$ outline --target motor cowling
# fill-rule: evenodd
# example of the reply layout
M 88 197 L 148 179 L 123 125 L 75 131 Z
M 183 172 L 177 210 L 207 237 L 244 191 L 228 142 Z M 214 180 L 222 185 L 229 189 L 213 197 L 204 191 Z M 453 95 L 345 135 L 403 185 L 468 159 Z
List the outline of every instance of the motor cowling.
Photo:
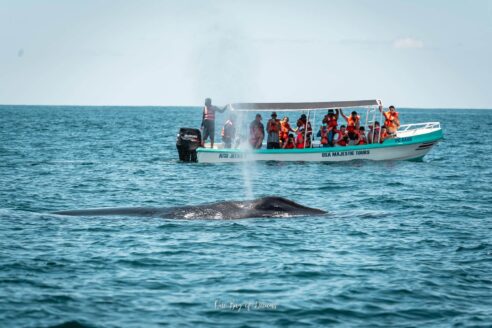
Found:
M 180 128 L 179 132 L 177 135 L 176 145 L 178 152 L 180 161 L 191 162 L 197 162 L 197 155 L 196 150 L 201 144 L 201 133 L 199 129 L 191 128 Z

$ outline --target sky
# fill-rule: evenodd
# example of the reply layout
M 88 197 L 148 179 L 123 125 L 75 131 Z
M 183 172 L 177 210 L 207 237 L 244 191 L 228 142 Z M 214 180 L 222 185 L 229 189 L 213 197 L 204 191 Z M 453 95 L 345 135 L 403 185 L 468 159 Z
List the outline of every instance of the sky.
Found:
M 393 104 L 399 107 L 445 108 L 492 108 L 492 0 L 459 1 L 449 0 L 370 0 L 317 1 L 195 0 L 156 1 L 100 0 L 69 1 L 63 0 L 0 0 L 0 104 L 163 106 L 202 106 L 204 98 L 209 97 L 218 105 L 236 102 L 289 102 L 381 99 L 386 105 Z

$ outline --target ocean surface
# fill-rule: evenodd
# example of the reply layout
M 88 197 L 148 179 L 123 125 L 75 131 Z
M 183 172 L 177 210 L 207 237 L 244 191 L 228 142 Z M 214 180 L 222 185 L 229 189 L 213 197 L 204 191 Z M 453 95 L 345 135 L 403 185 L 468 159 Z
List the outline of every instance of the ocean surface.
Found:
M 206 327 L 231 326 L 254 327 L 284 326 L 299 327 L 339 326 L 444 327 L 490 327 L 492 323 L 492 110 L 399 109 L 402 123 L 441 121 L 445 138 L 420 162 L 354 162 L 338 164 L 304 163 L 209 164 L 179 164 L 174 143 L 178 126 L 200 126 L 201 108 L 0 106 L 0 327 Z M 49 214 L 57 210 L 109 207 L 186 205 L 227 200 L 239 200 L 275 194 L 329 212 L 328 216 L 272 219 L 216 220 L 183 220 L 124 217 L 66 217 Z M 217 120 L 216 135 L 223 120 L 223 114 Z

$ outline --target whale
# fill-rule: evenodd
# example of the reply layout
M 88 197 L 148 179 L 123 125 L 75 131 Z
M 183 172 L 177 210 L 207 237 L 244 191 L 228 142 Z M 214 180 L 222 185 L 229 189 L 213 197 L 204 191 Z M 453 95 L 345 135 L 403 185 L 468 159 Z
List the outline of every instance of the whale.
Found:
M 196 205 L 173 207 L 133 207 L 111 208 L 94 208 L 74 210 L 69 210 L 52 212 L 52 214 L 68 216 L 116 216 L 149 217 L 179 219 L 224 219 L 229 220 L 251 218 L 283 218 L 303 216 L 321 216 L 328 213 L 319 209 L 307 207 L 285 198 L 274 196 L 269 196 L 253 200 L 239 201 L 226 201 Z

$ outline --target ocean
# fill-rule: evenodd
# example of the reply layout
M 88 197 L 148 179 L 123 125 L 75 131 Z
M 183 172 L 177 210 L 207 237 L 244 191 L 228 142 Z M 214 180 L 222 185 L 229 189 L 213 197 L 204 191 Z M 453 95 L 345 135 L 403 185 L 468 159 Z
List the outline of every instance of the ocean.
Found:
M 175 141 L 179 126 L 199 127 L 201 108 L 146 107 L 0 106 L 0 327 L 217 327 L 222 326 L 261 327 L 280 326 L 303 327 L 337 326 L 406 327 L 490 326 L 492 322 L 492 145 L 492 110 L 399 109 L 402 124 L 435 121 L 441 122 L 445 138 L 421 161 L 317 163 L 196 164 L 178 162 Z M 125 217 L 68 217 L 53 215 L 52 211 L 101 207 L 157 206 L 168 207 L 228 200 L 240 200 L 269 195 L 282 196 L 311 207 L 327 210 L 328 216 L 267 219 L 219 220 L 183 220 Z M 218 115 L 216 130 L 217 137 L 225 115 Z

